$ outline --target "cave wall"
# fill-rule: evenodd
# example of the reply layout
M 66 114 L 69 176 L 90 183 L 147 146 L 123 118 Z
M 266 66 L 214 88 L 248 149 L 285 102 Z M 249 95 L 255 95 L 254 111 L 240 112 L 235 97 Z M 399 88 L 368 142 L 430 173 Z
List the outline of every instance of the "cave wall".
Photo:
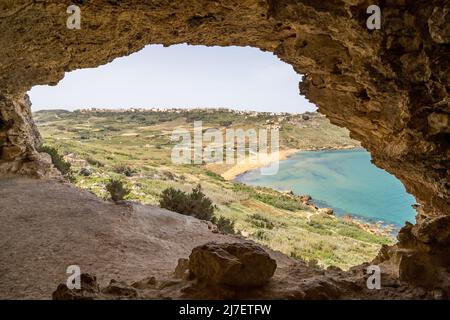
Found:
M 424 245 L 422 252 L 433 255 L 433 248 L 450 244 L 450 236 L 432 240 L 418 236 L 417 229 L 426 224 L 429 231 L 433 225 L 442 226 L 442 215 L 447 222 L 450 205 L 450 125 L 449 86 L 450 56 L 450 2 L 445 0 L 381 0 L 377 3 L 382 9 L 382 30 L 368 30 L 366 26 L 367 8 L 374 1 L 356 0 L 172 0 L 73 0 L 82 10 L 81 30 L 69 30 L 66 26 L 68 1 L 42 0 L 0 0 L 0 172 L 43 173 L 35 148 L 40 140 L 30 115 L 30 105 L 24 94 L 34 85 L 57 84 L 66 72 L 81 68 L 95 67 L 139 50 L 148 44 L 171 45 L 181 43 L 196 45 L 251 46 L 272 52 L 304 76 L 299 90 L 310 100 L 335 124 L 348 128 L 352 136 L 371 152 L 375 164 L 397 176 L 418 201 L 418 226 L 403 230 L 408 234 L 397 246 L 418 248 L 417 240 Z

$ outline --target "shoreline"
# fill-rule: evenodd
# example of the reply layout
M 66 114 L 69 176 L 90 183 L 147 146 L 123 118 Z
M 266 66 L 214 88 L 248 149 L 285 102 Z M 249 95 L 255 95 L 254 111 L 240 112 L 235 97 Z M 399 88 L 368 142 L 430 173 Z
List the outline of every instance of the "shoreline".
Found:
M 327 151 L 334 152 L 332 151 L 358 150 L 365 151 L 365 149 L 360 146 L 341 146 L 343 147 L 323 148 L 286 149 L 284 150 L 280 150 L 278 159 L 272 159 L 269 161 L 259 163 L 251 164 L 246 161 L 242 163 L 233 165 L 234 166 L 229 169 L 220 175 L 227 181 L 236 181 L 237 178 L 251 171 L 257 170 L 265 166 L 269 165 L 275 161 L 281 161 L 286 160 L 296 154 L 302 152 Z M 363 230 L 376 235 L 395 237 L 401 227 L 385 221 L 376 221 L 359 216 L 350 214 L 340 215 L 333 212 L 332 217 L 345 221 L 349 221 L 353 223 Z M 312 198 L 307 204 L 318 214 L 324 209 L 328 209 L 331 207 L 321 207 L 316 204 Z M 302 197 L 302 195 L 295 195 L 295 197 Z M 277 191 L 283 192 L 281 189 Z
M 297 153 L 311 151 L 331 151 L 352 150 L 365 149 L 361 147 L 349 146 L 344 146 L 340 147 L 334 147 L 328 148 L 324 147 L 316 148 L 290 149 L 279 150 L 279 155 L 277 159 L 269 158 L 265 161 L 259 161 L 256 163 L 249 163 L 248 158 L 246 158 L 246 161 L 236 164 L 234 164 L 231 168 L 220 174 L 225 180 L 229 181 L 233 181 L 238 177 L 246 173 L 251 171 L 260 169 L 273 163 L 277 161 L 281 161 L 286 160 Z
M 268 158 L 263 161 L 258 161 L 255 163 L 249 163 L 249 157 L 243 162 L 235 164 L 229 169 L 220 175 L 226 180 L 229 181 L 235 180 L 238 176 L 250 171 L 257 170 L 264 167 L 268 166 L 276 161 L 280 161 L 288 159 L 291 156 L 299 152 L 304 151 L 297 149 L 287 149 L 278 151 L 278 158 L 274 158 L 272 153 Z

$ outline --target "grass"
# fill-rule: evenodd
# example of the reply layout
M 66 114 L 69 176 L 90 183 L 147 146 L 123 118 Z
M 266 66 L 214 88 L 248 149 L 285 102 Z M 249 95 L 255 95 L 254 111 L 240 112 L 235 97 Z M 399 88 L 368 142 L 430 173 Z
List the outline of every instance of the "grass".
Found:
M 171 131 L 178 127 L 192 128 L 192 120 L 203 120 L 203 128 L 265 128 L 268 124 L 280 126 L 280 148 L 303 148 L 322 147 L 331 148 L 339 146 L 357 144 L 349 138 L 346 130 L 332 126 L 324 117 L 314 113 L 309 114 L 310 119 L 304 121 L 300 115 L 289 115 L 282 118 L 265 114 L 249 116 L 226 111 L 209 112 L 198 110 L 180 113 L 154 112 L 86 112 L 43 111 L 33 114 L 47 146 L 57 149 L 59 154 L 70 164 L 75 185 L 90 190 L 102 198 L 109 199 L 109 194 L 106 188 L 110 180 L 120 179 L 129 189 L 128 199 L 159 206 L 162 191 L 170 187 L 189 193 L 195 185 L 201 182 L 204 192 L 217 208 L 214 214 L 224 229 L 238 233 L 293 257 L 310 261 L 317 261 L 320 266 L 325 267 L 332 265 L 345 269 L 374 258 L 381 245 L 393 243 L 393 237 L 376 235 L 363 230 L 353 222 L 334 217 L 318 215 L 294 196 L 268 188 L 257 187 L 226 181 L 221 176 L 221 170 L 213 170 L 203 165 L 173 165 L 170 159 L 172 147 L 175 143 L 171 139 Z M 93 174 L 87 177 L 76 174 L 83 167 L 89 167 Z

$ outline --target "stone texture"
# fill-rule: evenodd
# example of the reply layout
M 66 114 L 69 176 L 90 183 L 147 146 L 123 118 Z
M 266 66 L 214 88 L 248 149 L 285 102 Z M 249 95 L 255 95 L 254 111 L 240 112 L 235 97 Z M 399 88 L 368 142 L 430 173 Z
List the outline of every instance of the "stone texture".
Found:
M 118 296 L 122 298 L 132 299 L 136 299 L 138 297 L 138 293 L 136 289 L 133 287 L 126 284 L 122 282 L 119 282 L 115 280 L 111 280 L 109 285 L 105 288 L 102 291 L 103 294 L 114 296 Z
M 269 256 L 262 248 L 250 243 L 236 243 L 220 244 L 211 242 L 193 249 L 189 259 L 189 269 L 192 275 L 201 282 L 217 285 L 227 285 L 237 287 L 254 287 L 261 286 L 267 283 L 274 274 L 277 266 L 276 261 Z
M 100 289 L 95 276 L 88 274 L 81 274 L 80 279 L 81 289 L 69 289 L 66 284 L 60 284 L 57 288 L 52 295 L 53 300 L 92 300 L 96 298 L 100 292 Z
M 178 263 L 176 268 L 174 272 L 174 277 L 177 278 L 184 279 L 182 278 L 187 278 L 189 274 L 189 259 L 181 258 L 178 261 Z
M 320 208 L 318 211 L 319 214 L 332 215 L 334 215 L 334 213 L 333 209 L 329 208 Z
M 398 177 L 421 205 L 417 219 L 419 224 L 428 219 L 450 214 L 450 145 L 449 118 L 450 30 L 449 17 L 450 3 L 446 0 L 389 0 L 382 3 L 382 29 L 371 31 L 364 26 L 367 18 L 366 9 L 373 2 L 362 0 L 314 1 L 310 0 L 187 0 L 174 2 L 166 0 L 146 1 L 134 0 L 112 1 L 77 1 L 82 11 L 82 30 L 70 30 L 66 28 L 67 4 L 54 0 L 3 0 L 0 4 L 0 150 L 0 173 L 11 172 L 43 175 L 49 170 L 42 170 L 35 150 L 40 141 L 31 118 L 29 101 L 24 94 L 34 85 L 55 84 L 63 78 L 65 72 L 82 68 L 95 67 L 139 50 L 148 44 L 171 45 L 181 43 L 196 45 L 251 46 L 275 53 L 279 58 L 293 66 L 296 72 L 305 74 L 299 90 L 310 100 L 336 125 L 348 127 L 353 138 L 359 140 L 371 153 L 375 164 Z M 406 248 L 410 251 L 421 252 L 420 241 L 406 242 L 401 241 L 393 250 Z M 436 243 L 426 243 L 433 257 L 442 253 Z M 393 262 L 396 256 L 391 249 L 390 257 Z
M 379 264 L 385 272 L 413 285 L 423 287 L 430 289 L 437 288 L 442 289 L 446 296 L 450 296 L 450 279 L 448 266 L 450 265 L 450 215 L 433 218 L 427 218 L 421 224 L 415 225 L 408 223 L 400 232 L 398 236 L 399 243 L 392 247 L 384 246 L 373 263 Z
M 371 290 L 367 288 L 367 277 L 366 270 L 369 265 L 368 263 L 354 267 L 347 273 L 337 268 L 330 268 L 323 270 L 308 267 L 305 262 L 295 259 L 290 259 L 289 263 L 278 260 L 282 256 L 278 255 L 277 259 L 280 264 L 273 279 L 267 285 L 259 287 L 234 287 L 226 285 L 207 283 L 186 277 L 180 279 L 175 273 L 158 279 L 152 276 L 134 283 L 130 286 L 125 283 L 111 280 L 109 285 L 103 289 L 98 287 L 95 276 L 83 275 L 82 290 L 69 290 L 61 283 L 53 295 L 53 299 L 94 299 L 98 300 L 113 299 L 163 299 L 218 300 L 239 300 L 272 299 L 276 300 L 297 299 L 309 300 L 340 299 L 350 300 L 359 299 L 414 299 L 448 299 L 448 292 L 438 288 L 426 288 L 411 286 L 386 274 L 382 274 L 382 287 L 378 290 Z M 180 259 L 176 269 L 183 265 L 182 270 L 187 259 Z M 249 243 L 253 247 L 257 247 L 254 243 Z M 284 256 L 283 260 L 290 258 Z M 207 246 L 211 246 L 210 242 Z

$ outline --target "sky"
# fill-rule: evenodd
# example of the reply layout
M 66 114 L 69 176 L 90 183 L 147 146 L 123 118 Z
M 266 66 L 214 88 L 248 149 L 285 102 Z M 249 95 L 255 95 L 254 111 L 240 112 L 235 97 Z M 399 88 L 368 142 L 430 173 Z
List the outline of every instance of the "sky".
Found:
M 188 108 L 199 107 L 223 107 L 241 110 L 249 110 L 274 112 L 297 112 L 314 111 L 316 107 L 299 94 L 298 84 L 301 78 L 290 65 L 283 62 L 271 53 L 248 47 L 214 47 L 179 45 L 168 47 L 157 45 L 150 45 L 138 52 L 126 57 L 117 58 L 113 62 L 96 68 L 76 70 L 66 74 L 64 79 L 56 86 L 35 86 L 29 93 L 31 98 L 33 111 L 48 109 L 63 109 L 72 110 L 84 108 L 123 108 L 140 107 L 144 108 L 161 107 L 169 108 L 176 107 Z

